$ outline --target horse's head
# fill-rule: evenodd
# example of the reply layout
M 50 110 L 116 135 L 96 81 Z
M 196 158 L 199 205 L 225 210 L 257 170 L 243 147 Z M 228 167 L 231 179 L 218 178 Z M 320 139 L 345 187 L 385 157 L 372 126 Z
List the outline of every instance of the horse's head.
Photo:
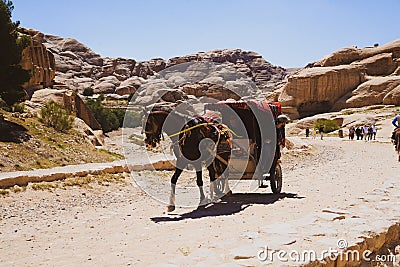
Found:
M 145 135 L 145 141 L 146 147 L 150 148 L 150 149 L 155 147 L 160 143 L 162 136 L 162 128 L 165 118 L 168 113 L 163 111 L 153 111 L 149 113 L 144 115 L 142 119 L 142 128 Z

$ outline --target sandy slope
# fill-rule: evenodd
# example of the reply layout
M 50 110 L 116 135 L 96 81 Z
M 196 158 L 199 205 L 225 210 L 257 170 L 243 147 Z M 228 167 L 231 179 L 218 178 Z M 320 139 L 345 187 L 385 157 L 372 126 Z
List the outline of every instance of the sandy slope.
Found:
M 257 252 L 265 246 L 274 249 L 292 250 L 313 249 L 318 252 L 329 247 L 335 248 L 338 238 L 345 238 L 349 244 L 353 244 L 370 231 L 379 232 L 400 220 L 400 186 L 399 179 L 400 167 L 391 144 L 379 142 L 346 141 L 335 138 L 326 138 L 326 140 L 302 140 L 315 145 L 313 156 L 286 157 L 284 161 L 284 193 L 279 196 L 272 195 L 269 188 L 251 192 L 247 182 L 240 183 L 234 190 L 235 195 L 226 201 L 212 205 L 201 211 L 180 208 L 173 214 L 165 214 L 165 206 L 147 196 L 136 186 L 113 184 L 106 186 L 93 185 L 93 189 L 74 187 L 57 189 L 52 192 L 28 190 L 22 193 L 15 193 L 0 199 L 0 266 L 38 265 L 43 266 L 76 266 L 80 265 L 95 266 L 142 266 L 168 264 L 182 266 L 205 266 L 215 265 L 234 266 L 263 264 L 257 257 Z M 273 265 L 293 265 L 293 262 L 282 263 L 275 259 Z

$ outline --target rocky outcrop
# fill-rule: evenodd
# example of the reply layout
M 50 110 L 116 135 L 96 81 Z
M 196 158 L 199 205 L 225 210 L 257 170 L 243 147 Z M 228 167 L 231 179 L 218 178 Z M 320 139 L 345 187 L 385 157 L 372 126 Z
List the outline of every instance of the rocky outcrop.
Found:
M 339 110 L 345 108 L 356 107 L 360 107 L 381 104 L 400 104 L 398 96 L 398 93 L 392 91 L 396 88 L 400 86 L 400 76 L 389 76 L 387 77 L 377 77 L 365 82 L 360 85 L 355 89 L 351 91 L 338 100 L 333 107 L 334 110 Z
M 383 104 L 392 105 L 399 105 L 400 103 L 400 86 L 398 86 L 396 87 L 388 93 L 387 93 L 383 99 Z
M 278 99 L 282 104 L 284 106 L 297 108 L 298 113 L 301 117 L 329 111 L 333 106 L 337 100 L 349 91 L 355 88 L 365 80 L 364 73 L 358 67 L 349 65 L 340 65 L 342 66 L 328 67 L 324 67 L 306 68 L 290 76 L 287 83 Z M 296 117 L 295 111 L 292 111 L 292 118 Z
M 100 130 L 101 126 L 94 117 L 90 110 L 83 101 L 74 91 L 70 90 L 50 89 L 42 89 L 34 92 L 30 101 L 37 104 L 43 105 L 47 102 L 53 101 L 61 105 L 66 109 L 73 115 L 83 120 L 91 129 L 96 130 Z
M 30 40 L 29 46 L 24 49 L 22 58 L 20 63 L 23 68 L 30 71 L 32 75 L 29 81 L 24 84 L 23 86 L 30 96 L 34 90 L 52 86 L 55 76 L 55 60 L 54 56 L 42 43 L 43 38 L 43 34 L 39 32 L 34 30 L 21 28 L 19 31 L 22 35 L 28 36 Z
M 368 58 L 380 54 L 388 53 L 392 53 L 392 58 L 400 58 L 400 39 L 398 39 L 381 46 L 358 48 L 356 46 L 344 48 L 337 51 L 325 57 L 321 60 L 317 62 L 310 64 L 311 66 L 316 67 L 324 67 L 341 65 L 348 64 L 352 63 L 352 62 Z
M 365 69 L 367 75 L 375 76 L 384 75 L 388 75 L 394 72 L 398 65 L 397 62 L 394 61 L 392 53 L 382 53 L 362 60 L 351 63 L 351 65 L 357 66 L 361 69 Z
M 275 89 L 275 85 L 283 80 L 286 75 L 286 70 L 280 67 L 274 66 L 265 60 L 258 53 L 236 49 L 225 49 L 202 52 L 184 56 L 176 57 L 166 60 L 160 58 L 156 58 L 145 61 L 137 62 L 133 59 L 117 58 L 103 58 L 81 43 L 74 39 L 70 38 L 63 38 L 51 35 L 44 35 L 44 45 L 55 55 L 56 73 L 55 81 L 60 84 L 65 84 L 71 89 L 81 92 L 88 87 L 94 88 L 95 93 L 117 93 L 121 95 L 135 93 L 138 88 L 143 84 L 143 81 L 167 68 L 181 63 L 206 61 L 226 64 L 234 68 L 241 73 L 249 77 L 262 89 L 272 91 Z M 114 78 L 120 82 L 117 83 Z
M 145 83 L 145 79 L 141 77 L 135 76 L 132 77 L 127 79 L 121 82 L 119 86 L 115 89 L 115 92 L 120 95 L 127 95 L 134 94 L 138 89 L 141 85 Z
M 237 94 L 220 85 L 216 84 L 204 83 L 193 83 L 195 84 L 190 84 L 182 86 L 182 91 L 188 95 L 192 95 L 196 97 L 206 97 L 219 100 L 223 100 L 232 99 L 239 100 L 241 97 Z
M 399 105 L 398 77 L 400 56 L 400 39 L 381 46 L 369 47 L 360 49 L 356 47 L 350 47 L 341 49 L 317 62 L 309 64 L 306 68 L 292 74 L 288 78 L 288 82 L 283 89 L 278 98 L 278 100 L 282 102 L 284 110 L 289 112 L 292 118 L 303 117 L 333 110 L 339 110 L 343 108 L 358 107 L 379 104 L 392 104 Z M 276 98 L 276 95 L 272 94 L 268 97 Z

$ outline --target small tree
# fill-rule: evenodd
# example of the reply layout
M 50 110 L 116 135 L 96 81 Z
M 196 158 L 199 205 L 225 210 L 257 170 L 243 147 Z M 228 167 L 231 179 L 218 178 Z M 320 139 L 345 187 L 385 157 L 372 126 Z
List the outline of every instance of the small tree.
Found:
M 49 102 L 45 104 L 45 105 L 40 111 L 40 121 L 46 125 L 50 127 L 52 127 L 58 131 L 64 132 L 72 128 L 72 124 L 74 120 L 74 118 L 70 115 L 68 111 L 66 110 L 60 105 L 54 102 Z
M 94 89 L 90 87 L 86 88 L 85 88 L 82 94 L 85 96 L 93 96 L 94 92 Z
M 322 127 L 323 127 L 323 132 L 326 133 L 332 132 L 339 129 L 340 128 L 335 121 L 336 120 L 322 119 L 318 119 L 314 124 L 314 128 L 319 129 Z
M 26 94 L 22 86 L 22 84 L 28 81 L 30 77 L 29 71 L 22 69 L 20 64 L 23 49 L 29 45 L 29 38 L 23 37 L 19 38 L 17 30 L 19 25 L 19 21 L 15 22 L 11 22 L 11 14 L 14 7 L 12 1 L 4 0 L 0 0 L 0 41 L 1 45 L 0 54 L 0 96 L 9 106 L 21 100 Z

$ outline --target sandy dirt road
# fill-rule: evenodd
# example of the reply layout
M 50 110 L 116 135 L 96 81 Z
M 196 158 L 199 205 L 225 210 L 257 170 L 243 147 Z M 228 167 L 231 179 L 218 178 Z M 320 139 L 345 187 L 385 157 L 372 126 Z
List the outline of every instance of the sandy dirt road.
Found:
M 313 250 L 319 252 L 330 247 L 337 248 L 337 239 L 344 239 L 351 245 L 370 232 L 380 232 L 400 220 L 400 166 L 391 144 L 378 142 L 346 141 L 327 137 L 325 140 L 302 140 L 313 145 L 312 155 L 303 154 L 287 156 L 283 163 L 284 185 L 281 196 L 272 195 L 269 188 L 249 191 L 247 182 L 242 182 L 233 190 L 234 195 L 225 201 L 211 205 L 203 210 L 178 208 L 173 214 L 165 214 L 166 207 L 145 194 L 137 186 L 131 185 L 132 178 L 127 178 L 129 184 L 111 183 L 106 186 L 93 184 L 91 188 L 83 187 L 58 188 L 51 191 L 36 191 L 31 189 L 0 198 L 0 266 L 203 266 L 256 266 L 265 264 L 276 266 L 299 264 L 290 260 L 286 262 L 277 259 L 262 261 L 257 256 L 259 251 L 266 247 L 273 250 Z

